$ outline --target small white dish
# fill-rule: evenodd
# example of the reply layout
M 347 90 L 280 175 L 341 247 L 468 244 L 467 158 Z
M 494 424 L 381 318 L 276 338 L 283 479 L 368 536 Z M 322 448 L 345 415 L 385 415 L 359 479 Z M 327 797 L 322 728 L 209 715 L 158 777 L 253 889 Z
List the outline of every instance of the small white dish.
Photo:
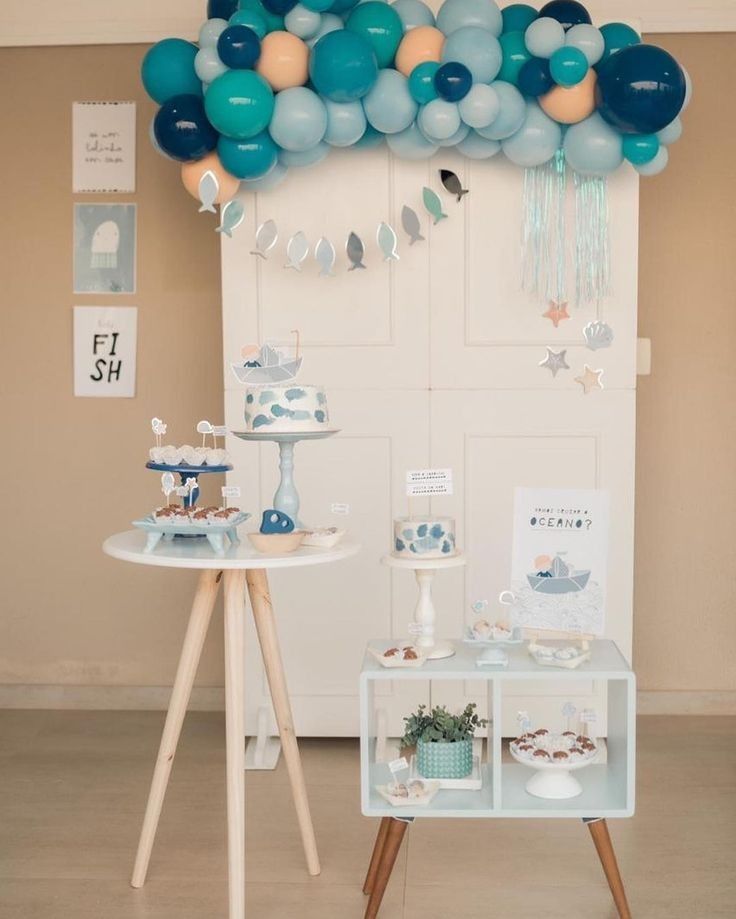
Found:
M 393 655 L 389 657 L 385 657 L 385 652 L 388 648 L 383 651 L 379 651 L 373 648 L 368 649 L 374 658 L 384 667 L 388 669 L 394 668 L 415 669 L 420 667 L 427 661 L 427 656 L 420 651 L 416 646 L 407 644 L 398 644 L 390 647 L 397 647 L 402 653 L 405 648 L 410 647 L 417 653 L 418 658 L 405 660 L 401 654 Z
M 439 781 L 431 780 L 423 780 L 426 791 L 422 796 L 404 797 L 391 794 L 389 790 L 390 786 L 386 785 L 380 785 L 376 786 L 376 791 L 388 802 L 393 806 L 398 807 L 424 807 L 428 805 L 440 789 L 441 786 Z
M 313 530 L 306 530 L 304 536 L 303 545 L 307 547 L 322 548 L 332 548 L 337 545 L 346 534 L 346 530 L 335 527 L 321 528 Z

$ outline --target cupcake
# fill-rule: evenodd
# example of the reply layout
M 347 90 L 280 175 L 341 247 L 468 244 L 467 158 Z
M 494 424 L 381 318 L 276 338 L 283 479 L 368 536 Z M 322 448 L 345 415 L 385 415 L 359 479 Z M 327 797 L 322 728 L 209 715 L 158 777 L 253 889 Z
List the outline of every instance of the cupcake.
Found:
M 492 638 L 497 641 L 502 641 L 509 640 L 512 636 L 512 631 L 500 623 L 495 623 L 491 629 Z
M 180 449 L 173 445 L 168 445 L 163 448 L 163 462 L 169 465 L 178 465 L 181 461 L 181 454 Z
M 173 509 L 168 506 L 156 508 L 153 514 L 155 521 L 159 523 L 165 523 L 170 522 L 173 515 Z
M 206 509 L 202 509 L 194 511 L 191 515 L 191 519 L 192 523 L 200 526 L 204 525 L 208 525 L 209 521 L 209 517 L 208 513 Z
M 226 509 L 221 509 L 216 511 L 212 514 L 210 518 L 210 522 L 220 526 L 228 524 L 228 513 Z
M 164 462 L 164 449 L 166 448 L 156 446 L 149 450 L 149 457 L 150 461 L 159 464 Z
M 562 750 L 557 750 L 552 755 L 552 759 L 562 761 L 569 758 L 568 753 Z
M 194 460 L 196 465 L 205 465 L 207 460 L 208 449 L 203 447 L 194 447 Z
M 180 449 L 181 457 L 183 462 L 189 465 L 198 465 L 198 462 L 196 450 L 192 445 L 183 445 Z
M 228 521 L 232 521 L 235 518 L 241 514 L 240 508 L 236 507 L 228 507 L 222 509 L 226 512 Z
M 532 755 L 536 758 L 545 759 L 549 760 L 549 755 L 547 751 L 542 749 L 535 749 Z
M 479 619 L 473 624 L 472 629 L 473 636 L 477 640 L 488 640 L 491 636 L 492 632 L 492 628 L 489 622 L 484 619 Z

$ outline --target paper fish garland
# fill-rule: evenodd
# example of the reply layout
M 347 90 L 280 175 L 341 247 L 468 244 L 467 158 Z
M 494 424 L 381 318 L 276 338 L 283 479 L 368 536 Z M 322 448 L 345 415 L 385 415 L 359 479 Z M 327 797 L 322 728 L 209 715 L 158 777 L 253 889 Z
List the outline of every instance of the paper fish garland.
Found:
M 263 512 L 260 532 L 264 534 L 289 533 L 293 531 L 295 526 L 294 521 L 286 514 L 280 511 L 273 509 L 268 509 Z
M 334 247 L 330 241 L 323 236 L 318 242 L 315 248 L 315 258 L 320 268 L 319 277 L 334 277 L 333 269 L 336 259 L 336 255 Z
M 442 184 L 446 190 L 452 194 L 456 195 L 457 202 L 460 202 L 463 196 L 469 193 L 469 189 L 463 189 L 459 177 L 453 172 L 442 168 L 439 172 Z
M 201 204 L 199 211 L 201 213 L 206 211 L 216 213 L 215 202 L 219 193 L 219 182 L 214 172 L 207 170 L 201 177 L 198 188 L 198 193 Z
M 409 245 L 413 245 L 416 241 L 424 241 L 425 239 L 420 232 L 420 221 L 415 211 L 406 205 L 402 206 L 401 218 L 402 226 L 405 231 L 410 237 Z
M 384 222 L 381 222 L 377 230 L 377 243 L 383 255 L 383 261 L 395 260 L 399 260 L 399 256 L 397 252 L 397 237 L 393 228 Z
M 216 228 L 216 232 L 221 233 L 231 238 L 233 231 L 239 227 L 243 222 L 245 215 L 245 209 L 243 204 L 239 200 L 235 199 L 227 203 L 221 208 L 220 221 L 220 225 Z
M 301 267 L 309 252 L 309 245 L 303 232 L 299 231 L 292 236 L 287 245 L 287 256 L 288 260 L 285 267 L 301 271 Z
M 346 246 L 346 254 L 352 266 L 347 270 L 352 271 L 358 269 L 365 269 L 366 267 L 362 262 L 364 254 L 364 246 L 362 241 L 355 233 L 351 231 L 347 239 Z
M 273 247 L 276 243 L 278 238 L 278 233 L 276 225 L 274 221 L 270 219 L 258 226 L 255 243 L 256 247 L 250 254 L 259 256 L 265 260 L 267 258 L 267 254 Z
M 580 383 L 583 389 L 584 394 L 588 394 L 595 389 L 604 389 L 603 385 L 601 381 L 601 377 L 603 373 L 603 369 L 594 370 L 586 364 L 584 366 L 584 373 L 574 378 L 576 382 Z
M 539 362 L 539 366 L 549 369 L 555 378 L 557 373 L 560 369 L 571 369 L 566 361 L 566 349 L 556 352 L 547 346 L 547 354 L 545 359 Z
M 423 187 L 423 202 L 425 207 L 429 214 L 433 217 L 434 225 L 447 216 L 442 210 L 442 204 L 437 194 L 428 187 Z
M 596 350 L 610 347 L 613 341 L 614 334 L 612 328 L 605 321 L 598 320 L 588 322 L 583 329 L 583 334 L 588 348 L 592 350 Z

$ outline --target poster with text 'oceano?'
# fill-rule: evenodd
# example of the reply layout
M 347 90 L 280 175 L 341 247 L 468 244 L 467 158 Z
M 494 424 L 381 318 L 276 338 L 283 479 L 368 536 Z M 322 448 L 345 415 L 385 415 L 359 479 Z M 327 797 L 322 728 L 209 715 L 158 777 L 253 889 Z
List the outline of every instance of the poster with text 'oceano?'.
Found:
M 598 490 L 568 490 L 517 488 L 515 492 L 511 588 L 511 624 L 525 628 L 600 635 L 604 633 L 609 520 L 609 498 L 607 492 Z

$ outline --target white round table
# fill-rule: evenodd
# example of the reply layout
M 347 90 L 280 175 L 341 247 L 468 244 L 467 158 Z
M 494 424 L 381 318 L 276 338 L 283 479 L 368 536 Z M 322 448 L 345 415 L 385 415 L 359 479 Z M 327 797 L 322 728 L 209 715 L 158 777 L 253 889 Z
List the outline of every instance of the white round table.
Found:
M 205 539 L 181 538 L 163 540 L 151 551 L 146 551 L 146 532 L 134 529 L 111 536 L 103 543 L 103 551 L 114 558 L 137 564 L 160 567 L 198 569 L 200 575 L 183 644 L 159 750 L 131 880 L 135 888 L 144 884 L 169 776 L 220 581 L 224 579 L 225 629 L 225 664 L 229 919 L 244 919 L 244 859 L 245 837 L 244 806 L 244 637 L 245 591 L 247 586 L 293 796 L 309 873 L 317 876 L 321 871 L 273 612 L 267 575 L 268 569 L 293 568 L 335 562 L 358 554 L 360 545 L 345 542 L 332 549 L 302 548 L 290 554 L 267 556 L 257 552 L 246 539 L 228 548 L 223 555 L 216 555 Z

